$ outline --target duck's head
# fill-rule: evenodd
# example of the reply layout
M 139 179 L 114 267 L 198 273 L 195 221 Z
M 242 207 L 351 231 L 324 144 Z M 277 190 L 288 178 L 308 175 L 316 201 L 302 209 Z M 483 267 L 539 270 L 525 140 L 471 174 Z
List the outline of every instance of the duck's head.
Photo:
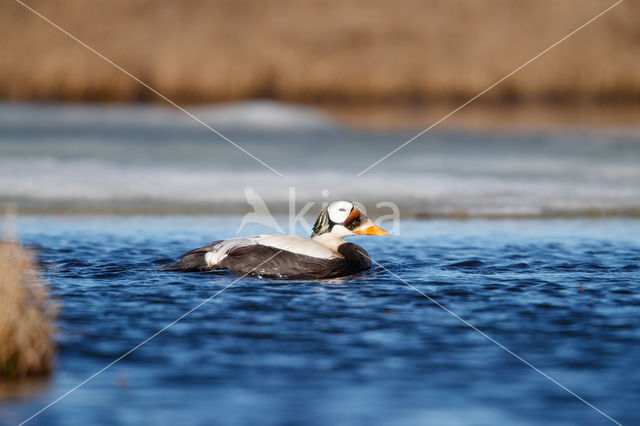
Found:
M 354 203 L 349 201 L 335 201 L 322 209 L 315 223 L 311 237 L 315 237 L 326 234 L 331 234 L 341 238 L 353 235 L 389 235 L 389 233 L 374 224 L 372 220 L 362 213 Z

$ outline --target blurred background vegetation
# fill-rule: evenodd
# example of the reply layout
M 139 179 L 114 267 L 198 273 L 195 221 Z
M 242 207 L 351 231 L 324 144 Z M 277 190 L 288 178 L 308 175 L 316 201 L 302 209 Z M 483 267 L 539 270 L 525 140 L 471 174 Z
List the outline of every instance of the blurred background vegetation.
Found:
M 423 110 L 456 107 L 614 3 L 601 0 L 544 0 L 533 2 L 502 0 L 463 1 L 319 0 L 298 1 L 214 0 L 64 0 L 31 0 L 26 3 L 177 103 L 188 104 L 263 98 L 316 105 L 361 120 L 394 121 L 383 111 L 394 111 L 405 120 L 424 121 Z M 628 0 L 482 97 L 478 108 L 518 108 L 583 110 L 594 111 L 615 121 L 635 119 L 640 103 L 640 3 Z M 131 102 L 162 102 L 158 97 L 14 1 L 0 4 L 0 98 L 7 100 Z

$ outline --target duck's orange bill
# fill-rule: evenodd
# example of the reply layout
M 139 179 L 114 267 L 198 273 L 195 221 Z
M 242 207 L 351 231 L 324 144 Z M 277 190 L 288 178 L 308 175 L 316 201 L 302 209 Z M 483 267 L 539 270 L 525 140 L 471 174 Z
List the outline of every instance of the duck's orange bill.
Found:
M 354 231 L 356 234 L 367 235 L 389 235 L 389 233 L 381 228 L 377 226 L 375 224 L 362 230 Z

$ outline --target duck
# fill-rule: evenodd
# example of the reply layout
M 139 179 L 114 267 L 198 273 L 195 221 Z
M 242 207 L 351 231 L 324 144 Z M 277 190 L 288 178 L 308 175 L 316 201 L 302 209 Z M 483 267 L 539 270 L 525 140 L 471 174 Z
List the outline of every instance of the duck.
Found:
M 321 210 L 314 225 L 310 238 L 287 234 L 264 234 L 247 237 L 237 237 L 218 241 L 182 254 L 177 262 L 162 268 L 183 271 L 197 271 L 228 270 L 237 275 L 264 278 L 291 279 L 328 279 L 352 275 L 370 268 L 372 264 L 368 253 L 358 245 L 344 241 L 344 238 L 357 235 L 389 235 L 389 233 L 378 226 L 351 201 L 342 200 L 332 202 Z

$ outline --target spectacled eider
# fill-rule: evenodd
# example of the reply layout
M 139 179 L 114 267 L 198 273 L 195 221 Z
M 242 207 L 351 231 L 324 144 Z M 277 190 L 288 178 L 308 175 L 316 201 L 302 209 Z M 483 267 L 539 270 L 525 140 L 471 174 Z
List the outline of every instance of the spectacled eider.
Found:
M 313 279 L 333 278 L 352 274 L 371 268 L 371 261 L 365 250 L 357 245 L 343 241 L 344 237 L 355 235 L 390 235 L 385 231 L 378 227 L 350 201 L 334 201 L 321 211 L 313 228 L 311 238 L 282 234 L 269 234 L 250 237 L 241 237 L 218 241 L 183 254 L 178 262 L 164 267 L 166 269 L 189 271 L 201 271 L 225 269 L 240 275 L 269 278 Z

